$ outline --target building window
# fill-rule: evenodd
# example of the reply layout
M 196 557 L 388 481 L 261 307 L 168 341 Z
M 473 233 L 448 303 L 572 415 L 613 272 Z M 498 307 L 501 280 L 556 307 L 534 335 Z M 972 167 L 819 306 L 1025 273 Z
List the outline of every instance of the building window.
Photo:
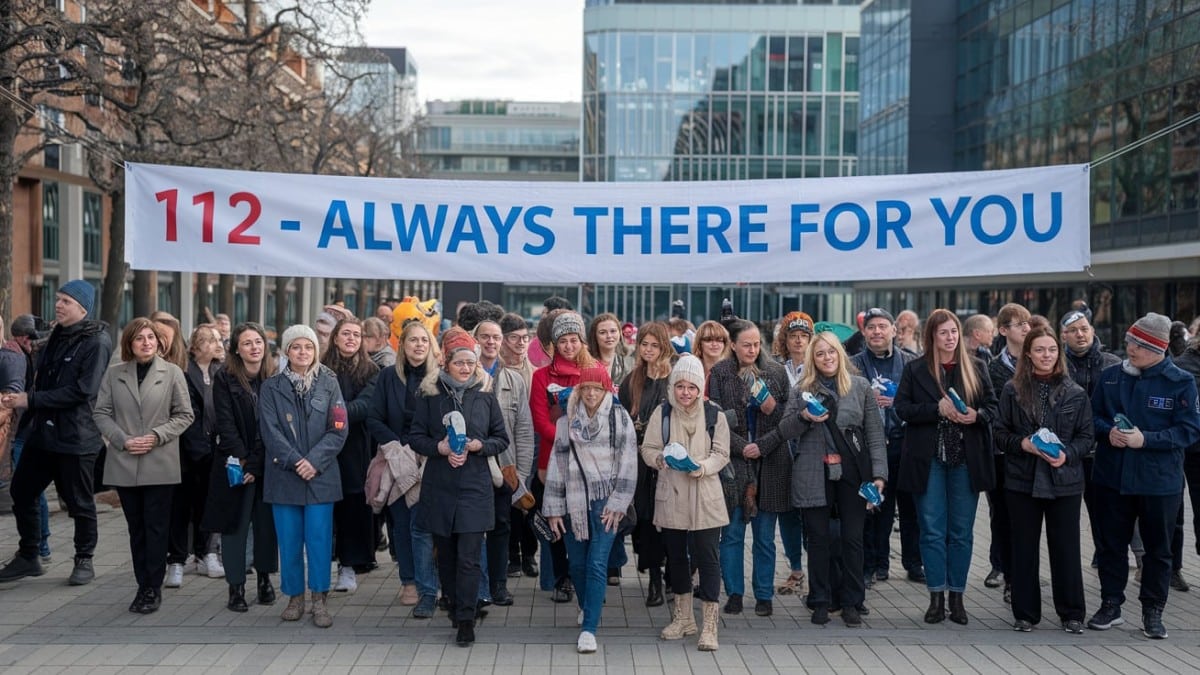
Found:
M 87 265 L 100 266 L 102 257 L 102 196 L 96 193 L 85 192 L 83 196 L 83 262 Z
M 48 143 L 44 146 L 43 155 L 43 165 L 46 169 L 57 170 L 61 170 L 61 145 L 54 143 Z
M 52 261 L 58 261 L 60 253 L 60 219 L 59 185 L 55 182 L 44 182 L 42 198 L 42 218 L 43 258 Z
M 58 286 L 58 277 L 44 276 L 41 290 L 41 307 L 40 311 L 42 317 L 52 317 L 55 315 L 54 308 Z

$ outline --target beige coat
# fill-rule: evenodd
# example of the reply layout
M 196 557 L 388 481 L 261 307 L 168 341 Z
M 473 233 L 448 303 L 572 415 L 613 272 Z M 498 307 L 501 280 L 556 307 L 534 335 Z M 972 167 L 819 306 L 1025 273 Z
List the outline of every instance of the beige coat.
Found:
M 726 526 L 729 522 L 719 471 L 729 462 L 729 428 L 725 416 L 719 413 L 711 443 L 701 410 L 696 432 L 689 437 L 683 426 L 679 409 L 672 409 L 669 442 L 678 442 L 688 449 L 688 455 L 702 467 L 702 475 L 698 476 L 667 468 L 659 470 L 655 494 L 655 510 L 653 523 L 656 527 L 691 531 Z M 662 426 L 662 405 L 651 416 L 646 427 L 641 453 L 643 461 L 648 465 L 656 468 L 663 453 Z
M 102 381 L 93 413 L 93 417 L 108 449 L 105 465 L 104 478 L 106 484 L 118 487 L 129 487 L 176 484 L 180 482 L 179 436 L 191 425 L 194 417 L 184 374 L 180 368 L 156 356 L 139 388 L 135 361 L 125 362 L 109 367 Z M 124 448 L 126 439 L 151 433 L 157 436 L 157 444 L 150 452 L 140 455 L 131 455 Z

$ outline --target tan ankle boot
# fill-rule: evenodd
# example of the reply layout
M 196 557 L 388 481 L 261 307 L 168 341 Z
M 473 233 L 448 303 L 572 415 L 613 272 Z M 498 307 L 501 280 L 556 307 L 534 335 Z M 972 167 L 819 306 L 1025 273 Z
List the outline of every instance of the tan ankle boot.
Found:
M 313 593 L 312 611 L 313 617 L 313 623 L 316 627 L 325 628 L 332 626 L 333 620 L 328 610 L 327 603 L 328 592 Z
M 673 616 L 672 622 L 665 627 L 660 634 L 661 639 L 668 640 L 677 640 L 697 633 L 697 626 L 694 619 L 693 596 L 692 592 L 684 594 L 677 594 L 674 599 Z
M 698 651 L 714 651 L 718 650 L 718 629 L 719 611 L 717 602 L 708 602 L 706 601 L 702 603 L 702 627 L 698 641 Z
M 297 621 L 303 616 L 305 608 L 304 594 L 293 596 L 289 596 L 289 600 L 288 604 L 282 613 L 281 618 L 285 621 Z

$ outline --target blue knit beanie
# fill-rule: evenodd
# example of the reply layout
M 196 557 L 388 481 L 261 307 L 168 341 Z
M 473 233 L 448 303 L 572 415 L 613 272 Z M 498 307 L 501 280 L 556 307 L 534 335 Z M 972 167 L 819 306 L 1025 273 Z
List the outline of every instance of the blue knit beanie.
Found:
M 83 307 L 89 316 L 93 314 L 95 305 L 95 287 L 90 283 L 80 279 L 76 279 L 68 282 L 59 288 L 58 292 L 70 297 Z

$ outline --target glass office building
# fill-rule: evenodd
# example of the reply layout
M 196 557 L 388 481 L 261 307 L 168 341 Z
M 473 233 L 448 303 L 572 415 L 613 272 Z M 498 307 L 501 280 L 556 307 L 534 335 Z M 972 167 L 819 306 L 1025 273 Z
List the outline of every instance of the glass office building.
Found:
M 589 0 L 585 9 L 581 180 L 586 181 L 679 181 L 848 176 L 857 174 L 859 17 L 857 2 L 780 0 L 705 2 Z M 691 320 L 716 317 L 723 297 L 732 297 L 740 315 L 756 319 L 771 318 L 800 307 L 816 316 L 845 320 L 849 307 L 848 287 L 750 284 L 731 288 L 686 283 L 658 286 L 597 285 L 580 290 L 580 303 L 597 311 L 612 311 L 633 321 L 667 317 L 672 299 L 685 299 Z
M 1200 121 L 1156 137 L 1157 133 L 1200 112 L 1200 3 L 1196 0 L 874 0 L 863 5 L 863 82 L 860 152 L 862 174 L 914 172 L 914 163 L 923 163 L 924 170 L 980 170 L 1091 162 L 1117 151 L 1128 150 L 1091 168 L 1091 237 L 1093 265 L 1088 272 L 1039 275 L 1035 277 L 956 280 L 952 290 L 943 279 L 920 280 L 901 291 L 879 284 L 857 284 L 859 305 L 910 306 L 922 314 L 937 306 L 994 313 L 1005 301 L 1023 302 L 1033 311 L 1056 319 L 1074 298 L 1088 299 L 1103 338 L 1117 344 L 1125 328 L 1146 311 L 1158 311 L 1189 322 L 1200 310 Z M 943 137 L 952 138 L 952 155 L 905 134 L 921 127 L 911 122 L 890 127 L 889 109 L 906 108 L 910 117 L 928 102 L 914 88 L 929 81 L 954 95 L 950 124 L 942 126 Z M 949 25 L 953 16 L 953 72 L 931 76 L 917 63 L 919 36 Z M 907 78 L 908 96 L 891 89 L 875 85 Z M 887 53 L 911 55 L 900 74 Z M 875 45 L 875 35 L 895 35 Z M 894 46 L 910 39 L 911 49 Z

